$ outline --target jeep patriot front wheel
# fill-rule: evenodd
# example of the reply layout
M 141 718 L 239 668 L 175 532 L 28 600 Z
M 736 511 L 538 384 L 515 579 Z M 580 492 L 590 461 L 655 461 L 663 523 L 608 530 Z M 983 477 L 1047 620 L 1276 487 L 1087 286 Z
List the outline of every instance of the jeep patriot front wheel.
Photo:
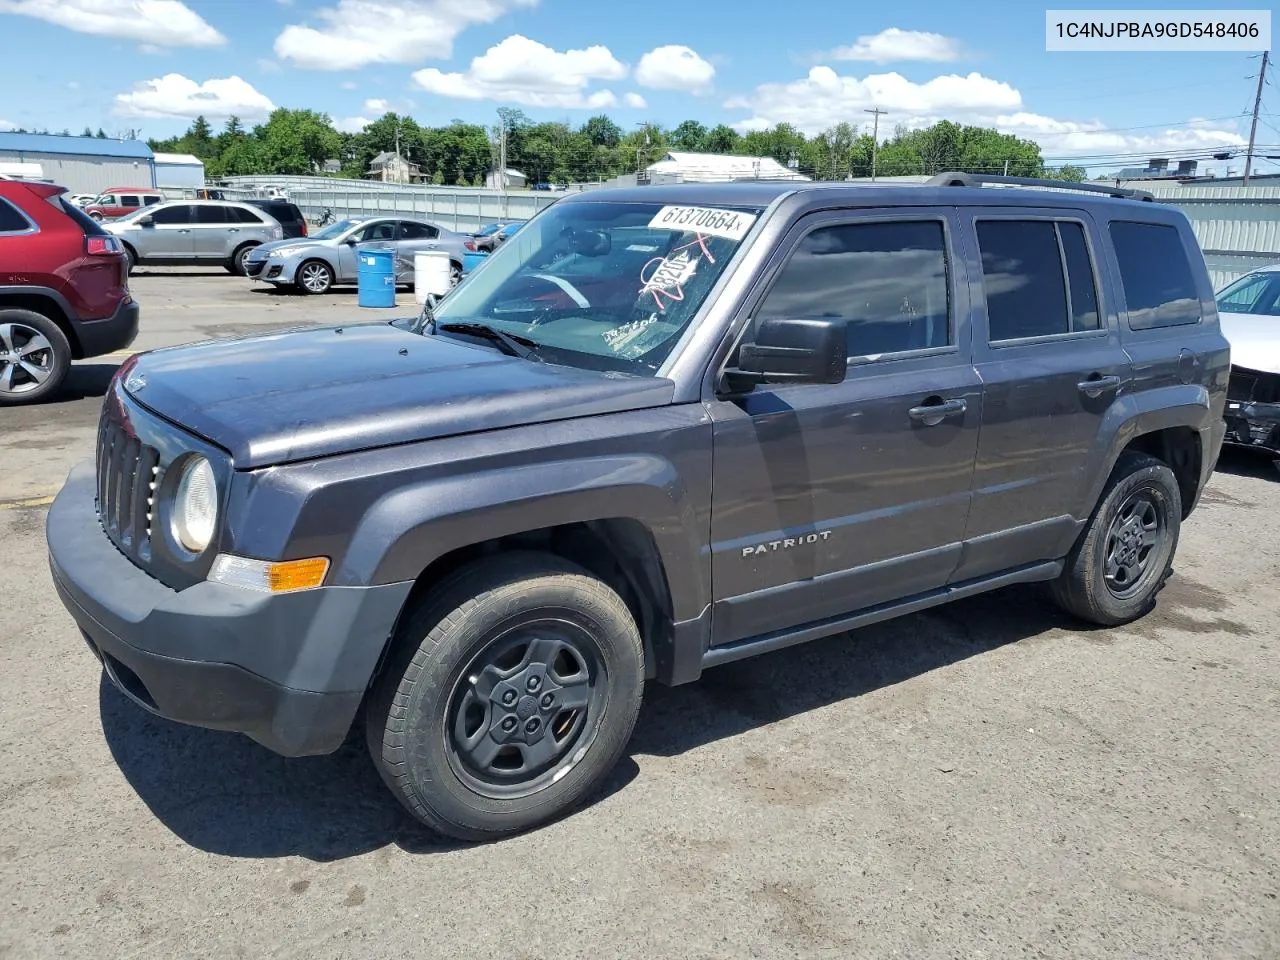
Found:
M 642 645 L 634 619 L 619 595 L 584 570 L 553 556 L 523 552 L 477 563 L 458 571 L 410 612 L 395 639 L 393 653 L 370 698 L 366 730 L 370 752 L 384 780 L 396 796 L 420 820 L 441 832 L 467 840 L 493 839 L 541 824 L 570 809 L 603 780 L 625 749 L 639 711 L 644 675 Z

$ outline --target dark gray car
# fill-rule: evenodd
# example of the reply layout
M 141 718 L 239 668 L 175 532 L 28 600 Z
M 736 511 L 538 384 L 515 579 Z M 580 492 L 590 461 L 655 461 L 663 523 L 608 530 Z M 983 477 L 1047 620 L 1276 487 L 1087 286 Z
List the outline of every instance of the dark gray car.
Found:
M 47 536 L 56 588 L 113 683 L 142 708 L 187 723 L 243 732 L 281 755 L 333 752 L 362 712 L 369 749 L 389 789 L 423 822 L 459 838 L 493 838 L 548 821 L 597 788 L 626 748 L 646 681 L 693 682 L 707 668 L 1016 583 L 1046 582 L 1064 608 L 1092 624 L 1121 625 L 1150 611 L 1170 571 L 1178 536 L 1219 456 L 1230 358 L 1200 250 L 1181 212 L 1122 191 L 992 188 L 955 174 L 920 187 L 753 183 L 645 187 L 574 194 L 539 214 L 423 318 L 273 333 L 269 350 L 251 338 L 148 352 L 122 366 L 105 399 L 95 462 L 76 467 L 49 512 Z

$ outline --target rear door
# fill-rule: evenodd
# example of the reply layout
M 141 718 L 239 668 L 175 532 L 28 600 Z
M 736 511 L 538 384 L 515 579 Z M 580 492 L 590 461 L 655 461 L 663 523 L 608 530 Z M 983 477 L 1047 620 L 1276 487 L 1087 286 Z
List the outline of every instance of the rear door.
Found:
M 189 260 L 194 258 L 195 250 L 192 232 L 192 206 L 185 204 L 174 204 L 155 208 L 149 215 L 152 222 L 148 225 L 141 225 L 138 232 L 139 252 L 144 258 Z
M 227 247 L 230 238 L 229 229 L 235 225 L 228 222 L 227 208 L 212 204 L 194 204 L 190 207 L 194 215 L 190 224 L 194 257 L 203 261 L 219 261 L 228 258 L 231 252 Z
M 943 586 L 960 558 L 980 417 L 981 387 L 972 363 L 964 266 L 949 255 L 955 223 L 951 210 L 844 211 L 805 217 L 783 241 L 748 309 L 753 323 L 772 318 L 834 317 L 846 320 L 850 360 L 846 381 L 833 385 L 760 385 L 738 400 L 711 399 L 707 407 L 714 422 L 712 561 L 714 590 L 713 643 L 722 644 L 788 629 Z
M 1083 209 L 964 208 L 965 240 L 975 267 L 975 363 L 983 383 L 983 412 L 965 550 L 954 579 L 962 581 L 1065 554 L 1088 513 L 1086 490 L 1100 468 L 1103 419 L 1130 379 L 1130 362 L 1122 343 L 1098 226 Z

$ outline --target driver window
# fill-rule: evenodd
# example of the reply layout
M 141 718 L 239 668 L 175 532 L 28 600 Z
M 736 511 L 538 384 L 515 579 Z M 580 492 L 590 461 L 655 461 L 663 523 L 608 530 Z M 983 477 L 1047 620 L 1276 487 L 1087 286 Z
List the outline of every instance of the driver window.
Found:
M 1271 280 L 1267 275 L 1259 275 L 1248 281 L 1218 300 L 1218 309 L 1227 312 L 1247 313 L 1252 312 L 1254 305 L 1261 300 L 1265 289 Z
M 382 221 L 373 223 L 366 227 L 362 236 L 362 242 L 377 241 L 389 241 L 395 239 L 396 225 L 395 221 Z
M 849 358 L 860 358 L 947 346 L 952 342 L 945 232 L 941 220 L 841 224 L 816 229 L 803 238 L 756 312 L 755 323 L 765 319 L 833 318 L 846 320 Z

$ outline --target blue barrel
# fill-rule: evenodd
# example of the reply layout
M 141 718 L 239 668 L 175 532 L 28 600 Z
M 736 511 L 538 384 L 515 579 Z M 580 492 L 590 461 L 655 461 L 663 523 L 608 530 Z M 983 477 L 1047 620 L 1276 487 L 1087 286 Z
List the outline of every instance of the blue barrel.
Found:
M 357 251 L 358 263 L 358 303 L 360 307 L 387 308 L 396 306 L 395 265 L 395 255 L 392 249 L 361 249 Z

